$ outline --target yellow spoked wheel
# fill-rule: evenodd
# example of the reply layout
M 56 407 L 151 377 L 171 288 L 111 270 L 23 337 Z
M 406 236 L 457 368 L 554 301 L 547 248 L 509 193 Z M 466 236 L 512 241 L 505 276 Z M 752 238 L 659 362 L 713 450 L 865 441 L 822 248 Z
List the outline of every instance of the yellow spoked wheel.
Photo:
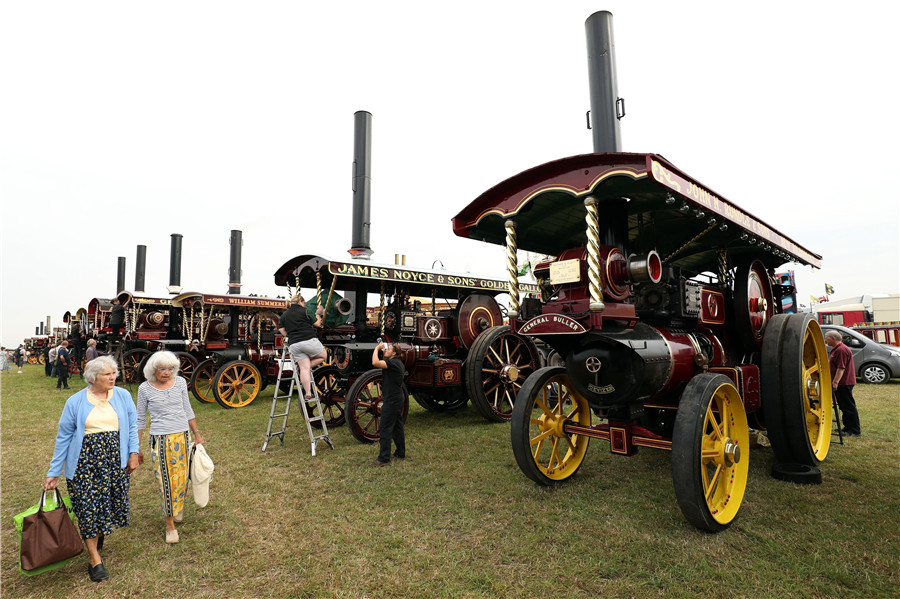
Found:
M 789 316 L 781 348 L 782 362 L 783 403 L 785 433 L 796 462 L 814 467 L 825 459 L 830 447 L 832 424 L 832 382 L 824 338 L 817 321 L 809 314 Z
M 675 492 L 680 508 L 688 521 L 699 529 L 710 532 L 718 532 L 728 527 L 737 515 L 745 492 L 749 469 L 749 430 L 746 415 L 740 395 L 729 378 L 722 375 L 705 373 L 696 376 L 690 381 L 682 395 L 678 409 L 672 443 L 672 469 Z
M 568 376 L 564 367 L 545 367 L 536 371 L 526 379 L 516 399 L 511 418 L 511 441 L 516 462 L 524 474 L 539 484 L 546 485 L 556 484 L 574 475 L 583 462 L 590 438 L 582 435 L 567 433 L 564 429 L 565 422 L 572 422 L 586 426 L 590 426 L 591 414 L 587 400 L 571 388 Z
M 150 351 L 142 348 L 138 348 L 127 351 L 123 354 L 122 361 L 123 370 L 121 374 L 124 382 L 130 384 L 142 382 L 140 366 L 145 358 L 150 355 Z
M 216 372 L 215 360 L 211 359 L 207 359 L 200 362 L 194 369 L 191 375 L 190 388 L 191 392 L 198 401 L 205 403 L 215 403 L 216 401 L 213 391 L 213 382 Z
M 252 363 L 241 360 L 235 360 L 227 363 L 218 370 L 213 381 L 213 392 L 216 401 L 225 408 L 238 408 L 246 406 L 253 402 L 259 394 L 262 387 L 262 378 L 260 372 Z

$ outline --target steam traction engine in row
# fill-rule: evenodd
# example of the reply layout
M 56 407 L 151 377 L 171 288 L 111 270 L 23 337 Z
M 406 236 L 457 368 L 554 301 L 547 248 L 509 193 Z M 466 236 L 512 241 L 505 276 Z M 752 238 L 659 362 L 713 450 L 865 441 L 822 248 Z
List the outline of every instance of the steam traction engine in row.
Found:
M 307 297 L 307 312 L 312 316 L 319 305 L 326 306 L 326 319 L 320 338 L 332 357 L 332 365 L 317 368 L 313 374 L 332 427 L 346 421 L 354 437 L 363 442 L 377 441 L 381 404 L 381 369 L 372 369 L 371 354 L 380 339 L 396 343 L 407 372 L 406 387 L 416 401 L 428 410 L 445 411 L 463 407 L 470 398 L 481 415 L 490 421 L 504 422 L 511 418 L 514 399 L 526 377 L 539 368 L 542 359 L 532 339 L 514 332 L 504 325 L 502 311 L 493 296 L 506 291 L 506 282 L 437 270 L 416 270 L 399 265 L 380 264 L 364 259 L 336 260 L 314 255 L 300 255 L 288 261 L 275 272 L 275 283 L 294 293 L 303 288 L 316 288 L 315 296 Z M 379 298 L 375 308 L 367 308 L 368 296 Z M 526 292 L 538 292 L 537 286 L 525 286 Z M 446 308 L 436 309 L 441 300 Z
M 766 430 L 778 462 L 816 466 L 828 453 L 832 422 L 831 382 L 822 332 L 810 314 L 780 315 L 781 297 L 791 291 L 773 282 L 774 268 L 788 261 L 820 267 L 821 259 L 653 154 L 599 153 L 561 159 L 523 172 L 487 191 L 453 218 L 455 234 L 506 246 L 510 289 L 510 332 L 543 340 L 565 358 L 565 367 L 545 367 L 531 374 L 522 386 L 512 414 L 511 441 L 516 462 L 528 477 L 545 486 L 567 480 L 581 467 L 591 437 L 608 440 L 613 454 L 632 455 L 640 446 L 672 450 L 672 473 L 677 500 L 688 521 L 702 529 L 716 532 L 731 524 L 741 504 L 748 478 L 749 426 Z M 519 249 L 557 257 L 534 267 L 541 299 L 519 298 L 516 257 Z

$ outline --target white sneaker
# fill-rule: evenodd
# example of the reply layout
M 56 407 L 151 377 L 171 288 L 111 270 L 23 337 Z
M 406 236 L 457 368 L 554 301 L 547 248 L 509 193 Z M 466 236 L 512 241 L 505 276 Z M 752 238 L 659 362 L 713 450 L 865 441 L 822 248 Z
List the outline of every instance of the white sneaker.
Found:
M 166 530 L 165 539 L 166 543 L 170 544 L 179 543 L 179 535 L 176 529 Z

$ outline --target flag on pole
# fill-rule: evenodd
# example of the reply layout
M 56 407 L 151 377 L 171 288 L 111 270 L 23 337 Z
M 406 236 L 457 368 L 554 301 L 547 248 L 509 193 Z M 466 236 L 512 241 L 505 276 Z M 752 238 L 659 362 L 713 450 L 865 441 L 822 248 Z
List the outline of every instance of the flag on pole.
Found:
M 834 288 L 830 285 L 826 283 L 825 286 L 826 295 L 832 295 L 836 292 L 834 292 Z

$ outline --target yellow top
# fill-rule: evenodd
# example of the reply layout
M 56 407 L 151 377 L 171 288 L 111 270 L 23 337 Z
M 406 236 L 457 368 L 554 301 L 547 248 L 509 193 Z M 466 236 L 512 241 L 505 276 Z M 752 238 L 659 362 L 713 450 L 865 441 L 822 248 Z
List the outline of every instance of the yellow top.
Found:
M 88 390 L 87 395 L 87 399 L 94 407 L 89 414 L 85 422 L 85 435 L 93 433 L 115 431 L 119 430 L 118 416 L 114 408 L 110 405 L 109 400 L 112 396 L 113 391 L 110 389 L 106 397 L 100 396 L 99 397 Z

